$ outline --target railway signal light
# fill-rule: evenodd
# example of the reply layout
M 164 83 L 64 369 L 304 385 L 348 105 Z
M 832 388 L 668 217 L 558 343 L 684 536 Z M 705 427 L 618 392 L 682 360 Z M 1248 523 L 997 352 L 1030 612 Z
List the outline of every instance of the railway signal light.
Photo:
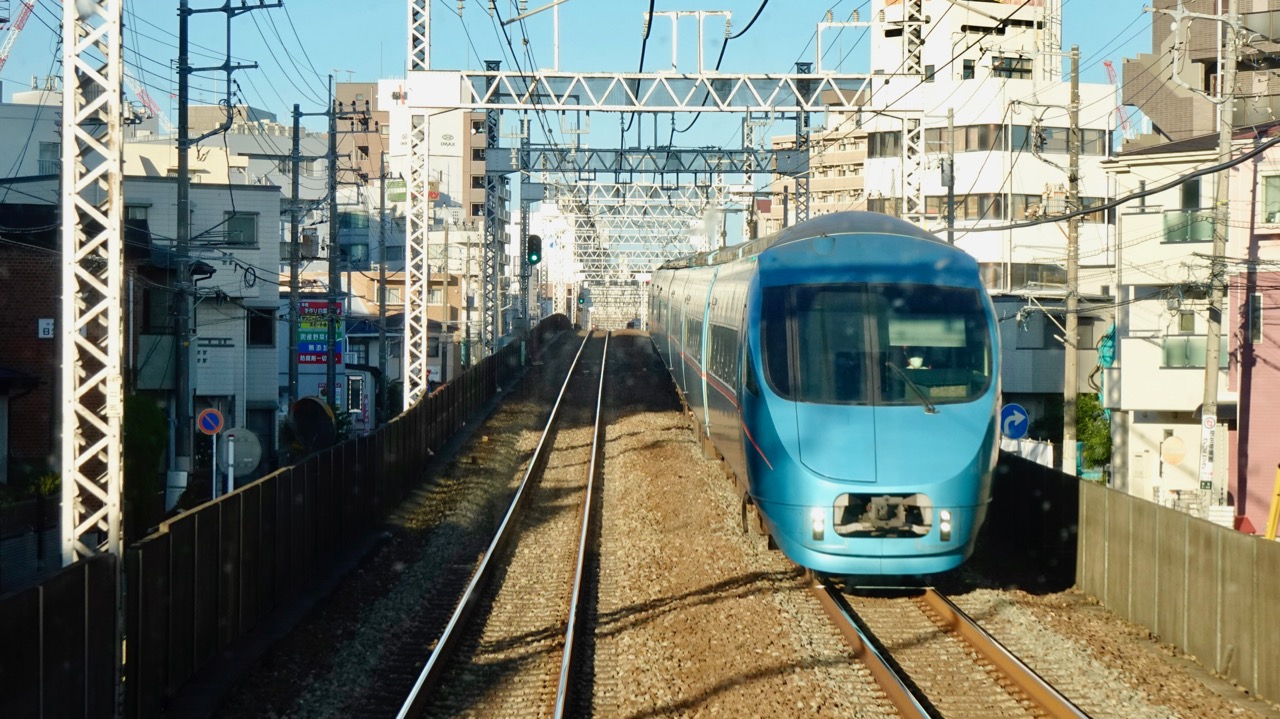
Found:
M 526 253 L 526 257 L 528 265 L 533 266 L 539 263 L 542 258 L 542 240 L 540 236 L 536 235 L 529 235 L 527 239 Z
M 578 305 L 581 306 L 585 305 L 585 296 L 579 294 L 577 301 Z

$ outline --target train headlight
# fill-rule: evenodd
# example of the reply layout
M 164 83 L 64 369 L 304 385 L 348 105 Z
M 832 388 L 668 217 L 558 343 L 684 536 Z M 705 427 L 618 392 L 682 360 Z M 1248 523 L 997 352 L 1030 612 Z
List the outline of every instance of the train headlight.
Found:
M 941 510 L 939 513 L 940 521 L 939 525 L 940 535 L 940 541 L 946 542 L 950 541 L 952 529 L 951 514 L 949 510 Z
M 944 509 L 939 511 L 940 518 L 942 522 L 950 522 L 951 518 L 951 511 Z
M 825 527 L 824 513 L 822 509 L 818 508 L 813 508 L 810 514 L 812 539 L 815 541 L 821 541 L 824 539 Z

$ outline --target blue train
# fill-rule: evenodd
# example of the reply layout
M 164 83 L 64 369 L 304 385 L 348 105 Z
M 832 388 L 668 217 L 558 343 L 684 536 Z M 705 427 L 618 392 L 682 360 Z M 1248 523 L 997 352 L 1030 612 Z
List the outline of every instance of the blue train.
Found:
M 749 520 L 795 563 L 823 574 L 842 576 L 918 576 L 948 571 L 968 559 L 987 510 L 998 449 L 999 347 L 993 309 L 974 258 L 904 221 L 876 213 L 844 212 L 816 218 L 751 242 L 666 263 L 653 273 L 649 306 L 650 333 L 705 438 L 725 460 L 738 480 L 744 523 Z

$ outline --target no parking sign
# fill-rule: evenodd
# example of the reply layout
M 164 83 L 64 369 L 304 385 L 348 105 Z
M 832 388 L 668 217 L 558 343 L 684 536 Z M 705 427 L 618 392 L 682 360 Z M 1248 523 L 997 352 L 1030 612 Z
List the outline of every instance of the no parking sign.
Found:
M 210 408 L 204 410 L 198 415 L 197 422 L 197 426 L 200 431 L 205 434 L 211 436 L 218 434 L 223 429 L 224 423 L 224 419 L 222 415 L 218 410 Z

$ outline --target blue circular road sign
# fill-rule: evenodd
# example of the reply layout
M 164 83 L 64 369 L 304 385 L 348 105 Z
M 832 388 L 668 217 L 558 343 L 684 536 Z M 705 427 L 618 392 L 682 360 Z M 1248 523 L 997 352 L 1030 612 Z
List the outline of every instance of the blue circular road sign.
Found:
M 222 430 L 224 422 L 222 414 L 217 409 L 205 409 L 198 415 L 197 422 L 198 429 L 203 433 L 210 436 L 218 434 Z
M 1029 416 L 1025 409 L 1017 404 L 1008 404 L 1003 406 L 1000 415 L 1000 431 L 1006 437 L 1012 439 L 1020 439 L 1026 436 L 1029 429 Z

